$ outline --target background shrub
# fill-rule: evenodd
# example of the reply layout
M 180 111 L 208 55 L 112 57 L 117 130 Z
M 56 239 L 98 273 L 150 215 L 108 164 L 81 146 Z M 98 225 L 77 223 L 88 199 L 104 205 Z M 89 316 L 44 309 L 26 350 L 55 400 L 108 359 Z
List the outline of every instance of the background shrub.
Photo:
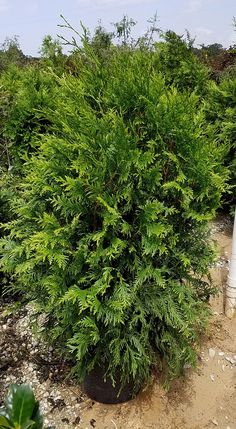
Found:
M 230 192 L 223 195 L 223 204 L 225 209 L 229 207 L 234 215 L 234 208 L 236 201 L 236 191 L 235 193 L 236 185 L 236 69 L 235 72 L 231 72 L 230 75 L 227 74 L 218 85 L 212 82 L 209 86 L 209 93 L 207 107 L 206 106 L 208 120 L 213 128 L 218 141 L 225 153 L 223 161 L 225 166 L 229 169 L 229 180 Z
M 53 107 L 56 101 L 56 95 L 58 90 L 57 77 L 52 70 L 47 72 L 38 64 L 22 67 L 18 67 L 14 64 L 10 64 L 7 70 L 0 76 L 0 222 L 6 222 L 14 218 L 14 214 L 10 206 L 10 201 L 18 198 L 19 183 L 24 174 L 24 163 L 37 149 L 40 143 L 38 135 L 49 132 L 50 126 L 50 122 L 43 113 L 43 109 Z M 9 276 L 5 276 L 0 270 L 0 294 L 2 289 L 10 280 Z M 3 236 L 3 230 L 0 225 L 0 236 Z

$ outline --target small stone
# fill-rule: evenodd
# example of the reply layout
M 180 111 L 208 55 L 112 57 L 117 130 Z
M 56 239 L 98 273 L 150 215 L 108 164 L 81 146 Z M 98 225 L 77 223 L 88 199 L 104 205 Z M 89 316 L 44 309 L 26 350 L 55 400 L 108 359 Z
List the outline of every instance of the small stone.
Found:
M 91 419 L 90 421 L 90 425 L 94 428 L 96 427 L 96 420 L 95 419 Z
M 222 371 L 225 371 L 225 367 L 223 363 L 222 367 Z
M 81 419 L 80 420 L 80 416 L 77 416 L 74 422 L 72 423 L 75 425 L 79 424 Z
M 215 381 L 215 378 L 213 374 L 211 374 L 210 377 L 213 382 Z
M 224 356 L 226 354 L 223 352 L 219 352 L 218 355 L 220 356 Z
M 62 400 L 61 395 L 59 395 L 53 398 L 55 399 L 53 400 L 58 401 Z
M 211 420 L 214 425 L 217 426 L 218 426 L 218 422 L 214 419 Z
M 226 360 L 232 364 L 235 364 L 236 361 L 234 359 L 230 357 L 225 357 Z
M 210 358 L 214 358 L 216 352 L 215 349 L 211 348 L 209 348 L 208 353 Z

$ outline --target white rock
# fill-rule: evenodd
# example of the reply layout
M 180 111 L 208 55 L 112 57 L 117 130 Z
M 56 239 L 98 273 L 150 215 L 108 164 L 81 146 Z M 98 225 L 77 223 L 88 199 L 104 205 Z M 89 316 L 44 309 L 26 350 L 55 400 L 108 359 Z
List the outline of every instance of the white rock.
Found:
M 214 419 L 211 420 L 214 425 L 217 426 L 218 426 L 218 422 Z
M 232 364 L 235 364 L 236 362 L 232 357 L 225 357 L 226 360 Z
M 59 395 L 55 397 L 54 398 L 55 401 L 60 400 L 62 399 L 61 395 Z
M 226 354 L 223 352 L 219 352 L 218 355 L 220 356 L 224 356 Z
M 209 348 L 208 353 L 210 358 L 214 358 L 216 352 L 215 349 L 211 348 Z
M 213 382 L 215 381 L 215 378 L 213 374 L 211 374 L 210 377 Z

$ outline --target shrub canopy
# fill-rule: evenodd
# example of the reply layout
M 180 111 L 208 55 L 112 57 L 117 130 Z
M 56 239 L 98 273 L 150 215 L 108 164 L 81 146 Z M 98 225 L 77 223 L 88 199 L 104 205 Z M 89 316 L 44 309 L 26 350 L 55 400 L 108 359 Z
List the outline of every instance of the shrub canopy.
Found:
M 198 339 L 198 333 L 205 323 L 208 311 L 205 301 L 211 291 L 206 279 L 209 263 L 212 259 L 212 251 L 208 243 L 207 223 L 219 205 L 226 175 L 221 163 L 222 154 L 207 128 L 201 103 L 197 95 L 167 86 L 162 75 L 156 69 L 157 53 L 144 50 L 131 51 L 121 46 L 108 62 L 102 64 L 90 48 L 77 76 L 57 77 L 58 90 L 54 107 L 44 112 L 50 124 L 50 134 L 46 129 L 37 142 L 38 149 L 24 165 L 25 172 L 17 198 L 12 198 L 11 206 L 16 218 L 5 227 L 9 235 L 1 240 L 3 255 L 1 263 L 4 270 L 12 275 L 16 285 L 39 304 L 42 311 L 47 312 L 50 335 L 61 347 L 68 346 L 74 357 L 78 374 L 81 378 L 96 364 L 103 362 L 108 366 L 108 374 L 112 377 L 121 369 L 123 383 L 132 378 L 139 383 L 148 378 L 151 366 L 166 359 L 170 375 L 178 374 L 185 362 L 194 362 L 195 356 L 193 349 Z

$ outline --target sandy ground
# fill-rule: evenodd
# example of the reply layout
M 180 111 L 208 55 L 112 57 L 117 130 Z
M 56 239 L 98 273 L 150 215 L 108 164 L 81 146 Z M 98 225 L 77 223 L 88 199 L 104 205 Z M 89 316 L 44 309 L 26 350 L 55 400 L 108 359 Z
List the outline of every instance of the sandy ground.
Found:
M 22 312 L 17 316 L 8 313 L 9 304 L 0 304 L 0 403 L 8 384 L 12 382 L 26 382 L 32 385 L 41 404 L 45 417 L 45 428 L 66 429 L 78 428 L 83 429 L 204 429 L 212 428 L 227 429 L 236 429 L 236 316 L 233 320 L 229 320 L 223 315 L 224 293 L 228 269 L 228 260 L 231 249 L 231 239 L 232 231 L 228 223 L 219 220 L 213 224 L 214 236 L 219 246 L 220 252 L 218 267 L 212 268 L 212 275 L 219 288 L 219 296 L 212 301 L 213 317 L 198 357 L 198 364 L 196 369 L 185 369 L 185 375 L 174 382 L 167 393 L 160 385 L 158 379 L 135 399 L 126 403 L 117 405 L 106 405 L 95 403 L 83 395 L 74 381 L 65 381 L 64 376 L 67 370 L 65 362 L 55 357 L 52 351 L 43 351 L 40 345 L 27 330 L 27 312 Z

